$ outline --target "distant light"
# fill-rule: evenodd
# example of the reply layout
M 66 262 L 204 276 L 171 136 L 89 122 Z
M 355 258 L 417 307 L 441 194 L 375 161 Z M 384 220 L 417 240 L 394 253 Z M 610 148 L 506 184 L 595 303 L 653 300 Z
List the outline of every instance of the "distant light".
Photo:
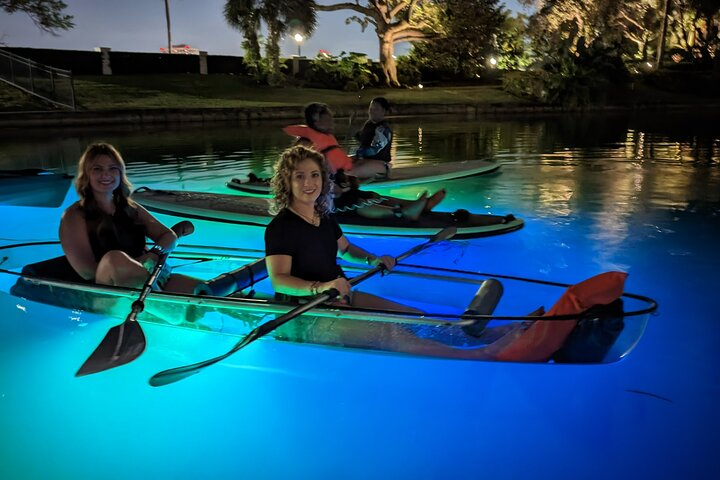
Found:
M 295 41 L 299 43 L 303 41 L 304 39 L 303 35 L 299 33 L 296 33 L 294 36 Z
M 417 87 L 420 89 L 424 88 L 423 85 L 424 84 L 419 83 Z
M 490 57 L 489 61 L 492 66 L 496 66 L 497 64 L 497 59 L 493 57 Z
M 650 62 L 646 62 L 646 66 L 649 68 L 653 68 L 653 64 Z

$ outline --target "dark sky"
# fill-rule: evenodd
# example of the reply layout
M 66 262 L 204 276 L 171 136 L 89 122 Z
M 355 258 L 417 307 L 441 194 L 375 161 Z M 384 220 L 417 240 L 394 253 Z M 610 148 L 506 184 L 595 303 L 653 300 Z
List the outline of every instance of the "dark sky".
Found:
M 64 0 L 68 7 L 65 12 L 74 16 L 75 27 L 69 31 L 62 32 L 56 37 L 40 31 L 24 13 L 9 15 L 3 11 L 0 15 L 0 43 L 10 46 L 83 50 L 91 50 L 96 47 L 109 47 L 117 51 L 156 52 L 167 43 L 164 0 Z M 242 55 L 240 33 L 230 28 L 225 22 L 222 14 L 225 0 L 170 0 L 172 44 L 185 43 L 211 54 Z M 369 29 L 363 33 L 357 23 L 345 25 L 345 19 L 353 14 L 349 11 L 319 13 L 319 25 L 315 35 L 302 44 L 302 54 L 313 58 L 321 48 L 337 55 L 344 51 L 366 52 L 371 58 L 378 58 L 378 47 L 376 35 Z M 297 43 L 289 37 L 281 41 L 281 55 L 288 56 L 297 53 Z M 505 4 L 512 10 L 519 10 L 516 0 L 505 0 Z M 328 0 L 322 0 L 318 3 L 330 4 L 335 2 Z M 402 53 L 406 50 L 400 46 L 396 53 Z

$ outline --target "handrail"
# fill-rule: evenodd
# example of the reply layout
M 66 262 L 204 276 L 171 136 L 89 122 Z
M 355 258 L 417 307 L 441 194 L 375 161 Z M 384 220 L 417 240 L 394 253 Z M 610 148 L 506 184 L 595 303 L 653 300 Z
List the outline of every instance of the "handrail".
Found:
M 74 86 L 72 71 L 46 65 L 37 62 L 31 59 L 25 58 L 6 50 L 0 49 L 0 59 L 4 58 L 7 62 L 8 66 L 8 70 L 0 69 L 0 80 L 24 92 L 39 98 L 44 101 L 58 107 L 76 110 Z M 60 79 L 67 84 L 69 95 L 66 96 L 67 100 L 63 102 L 57 98 L 56 78 Z M 29 85 L 24 85 L 17 81 L 16 70 L 19 66 L 26 67 L 28 73 Z M 37 72 L 49 78 L 50 88 L 44 89 L 36 82 Z

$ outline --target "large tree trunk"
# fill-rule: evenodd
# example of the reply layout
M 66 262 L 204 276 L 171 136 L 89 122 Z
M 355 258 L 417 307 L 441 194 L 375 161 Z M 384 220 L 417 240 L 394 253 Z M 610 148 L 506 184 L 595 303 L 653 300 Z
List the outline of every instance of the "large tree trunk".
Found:
M 386 84 L 390 87 L 395 87 L 400 86 L 397 75 L 397 66 L 394 57 L 394 45 L 393 41 L 387 39 L 388 35 L 387 34 L 381 35 L 378 32 L 378 37 L 380 49 L 380 61 L 385 78 Z
M 657 54 L 656 69 L 660 69 L 662 65 L 664 51 L 665 41 L 667 33 L 669 12 L 671 0 L 665 0 L 664 4 L 663 13 L 663 21 L 661 29 L 660 36 L 658 44 Z

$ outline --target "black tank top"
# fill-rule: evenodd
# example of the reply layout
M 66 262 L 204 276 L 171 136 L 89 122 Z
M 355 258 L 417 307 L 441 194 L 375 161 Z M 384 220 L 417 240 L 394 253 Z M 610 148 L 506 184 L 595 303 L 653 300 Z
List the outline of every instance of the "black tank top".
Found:
M 118 206 L 114 215 L 109 215 L 97 209 L 88 209 L 84 210 L 90 244 L 97 263 L 108 252 L 112 250 L 121 250 L 131 257 L 136 258 L 144 253 L 146 245 L 146 229 L 144 225 L 139 223 L 137 210 L 131 207 L 122 208 Z

